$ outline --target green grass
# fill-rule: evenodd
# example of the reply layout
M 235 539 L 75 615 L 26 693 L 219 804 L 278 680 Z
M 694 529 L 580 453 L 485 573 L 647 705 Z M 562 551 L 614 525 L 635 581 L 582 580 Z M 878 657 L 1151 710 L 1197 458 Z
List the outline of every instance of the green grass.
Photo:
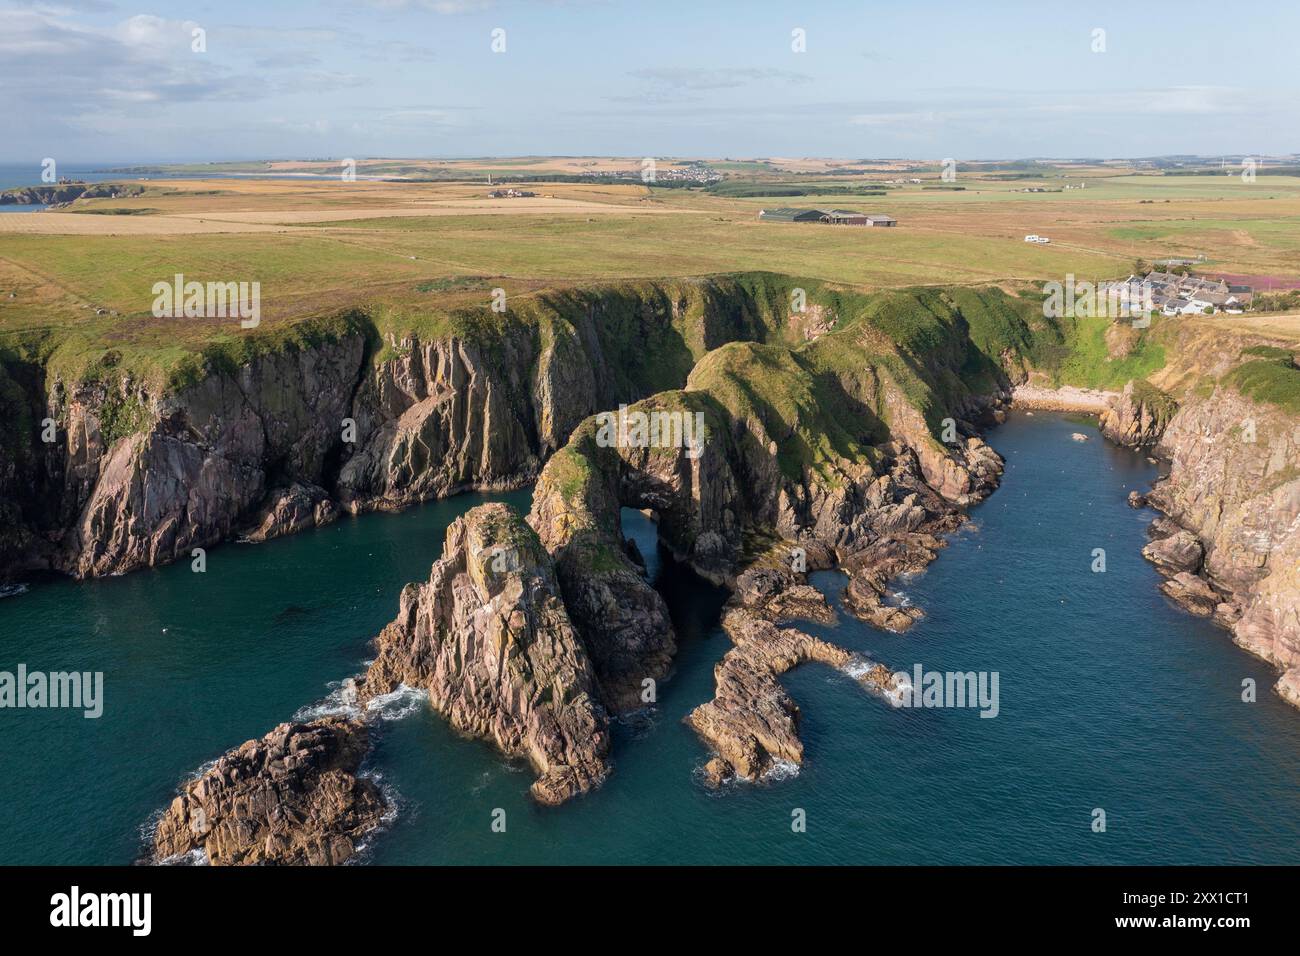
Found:
M 1274 405 L 1293 415 L 1300 414 L 1300 370 L 1292 362 L 1290 354 L 1286 353 L 1285 358 L 1258 359 L 1246 362 L 1231 371 L 1223 382 L 1253 400 Z
M 1140 331 L 1136 343 L 1125 357 L 1112 358 L 1104 336 L 1113 323 L 1107 318 L 1075 318 L 1072 326 L 1067 326 L 1066 350 L 1060 363 L 1058 377 L 1060 384 L 1099 389 L 1112 390 L 1120 389 L 1130 380 L 1144 379 L 1165 366 L 1166 362 L 1165 348 L 1152 333 L 1154 328 Z

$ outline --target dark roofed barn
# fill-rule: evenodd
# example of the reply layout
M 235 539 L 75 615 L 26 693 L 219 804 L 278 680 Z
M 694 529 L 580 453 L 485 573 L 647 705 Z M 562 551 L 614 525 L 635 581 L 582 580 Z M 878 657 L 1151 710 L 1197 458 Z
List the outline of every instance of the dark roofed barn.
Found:
M 759 218 L 768 221 L 791 222 L 820 222 L 823 211 L 815 209 L 783 207 L 760 210 Z
M 897 224 L 897 220 L 889 216 L 878 214 L 867 214 L 851 210 L 835 209 L 819 209 L 784 207 L 760 210 L 759 218 L 765 221 L 788 222 L 818 222 L 832 224 L 863 226 L 893 226 Z

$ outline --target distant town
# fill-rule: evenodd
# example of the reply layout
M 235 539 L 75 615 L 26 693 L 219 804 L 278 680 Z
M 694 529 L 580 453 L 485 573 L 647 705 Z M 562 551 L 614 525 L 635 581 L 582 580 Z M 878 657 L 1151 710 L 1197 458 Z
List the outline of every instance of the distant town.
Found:
M 1215 279 L 1203 278 L 1175 272 L 1169 267 L 1169 271 L 1149 271 L 1143 275 L 1131 274 L 1127 279 L 1101 285 L 1099 292 L 1129 306 L 1133 312 L 1135 304 L 1141 303 L 1144 308 L 1158 309 L 1163 315 L 1228 313 L 1239 314 L 1249 308 L 1255 293 L 1250 285 L 1229 284 L 1224 278 Z

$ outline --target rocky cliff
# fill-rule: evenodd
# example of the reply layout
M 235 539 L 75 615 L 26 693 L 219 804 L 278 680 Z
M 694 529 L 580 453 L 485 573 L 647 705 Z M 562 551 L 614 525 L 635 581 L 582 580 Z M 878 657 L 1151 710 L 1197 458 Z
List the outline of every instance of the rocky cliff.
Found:
M 234 349 L 213 345 L 166 372 L 131 364 L 112 348 L 0 342 L 0 402 L 3 406 L 0 512 L 10 518 L 0 539 L 0 579 L 47 568 L 82 577 L 119 573 L 189 557 L 192 550 L 243 534 L 256 541 L 330 520 L 339 511 L 390 510 L 469 489 L 497 489 L 528 484 L 581 420 L 598 410 L 683 384 L 692 365 L 706 351 L 735 338 L 802 338 L 804 329 L 776 306 L 791 279 L 759 276 L 578 289 L 526 297 L 500 315 L 485 307 L 406 317 L 357 313 L 301 323 L 289 333 L 251 332 Z M 75 361 L 59 361 L 76 347 Z
M 717 753 L 709 777 L 755 779 L 781 763 L 798 764 L 797 709 L 776 680 L 783 671 L 808 659 L 844 668 L 854 660 L 850 652 L 773 623 L 780 616 L 824 614 L 801 581 L 804 568 L 839 565 L 852 575 L 846 607 L 876 625 L 901 631 L 915 616 L 885 602 L 891 577 L 924 566 L 942 544 L 939 534 L 960 524 L 965 507 L 996 488 L 1003 462 L 974 432 L 999 418 L 1008 380 L 971 342 L 965 309 L 936 297 L 924 313 L 912 312 L 905 326 L 869 310 L 798 346 L 736 342 L 711 351 L 693 369 L 683 389 L 660 393 L 612 415 L 588 419 L 539 476 L 529 520 L 556 561 L 565 603 L 589 652 L 607 703 L 614 710 L 637 705 L 637 689 L 667 673 L 675 644 L 666 607 L 625 553 L 618 519 L 623 506 L 655 513 L 661 542 L 695 571 L 746 596 L 728 615 L 734 648 L 719 666 L 717 699 L 693 713 L 691 723 Z M 659 441 L 666 432 L 681 438 L 690 421 L 692 441 Z M 891 678 L 866 667 L 882 689 Z
M 1177 403 L 1158 389 L 1143 381 L 1130 380 L 1119 395 L 1115 396 L 1100 412 L 1099 423 L 1102 433 L 1109 439 L 1117 444 L 1133 448 L 1152 447 L 1159 441 L 1177 409 Z
M 76 182 L 53 185 L 29 186 L 0 191 L 0 205 L 63 205 L 83 199 L 108 198 L 112 199 L 138 196 L 146 193 L 146 187 L 140 185 L 107 183 L 91 184 Z
M 1195 534 L 1196 544 L 1183 540 L 1188 558 L 1176 569 L 1172 595 L 1194 611 L 1211 614 L 1231 629 L 1238 644 L 1284 671 L 1276 689 L 1291 702 L 1300 705 L 1300 530 L 1300 423 L 1290 409 L 1243 394 L 1231 378 L 1204 397 L 1190 396 L 1164 430 L 1156 452 L 1170 460 L 1169 476 L 1156 484 L 1147 499 L 1182 528 L 1162 540 L 1172 543 Z M 1199 572 L 1205 584 L 1187 579 Z M 1300 370 L 1289 371 L 1300 383 Z

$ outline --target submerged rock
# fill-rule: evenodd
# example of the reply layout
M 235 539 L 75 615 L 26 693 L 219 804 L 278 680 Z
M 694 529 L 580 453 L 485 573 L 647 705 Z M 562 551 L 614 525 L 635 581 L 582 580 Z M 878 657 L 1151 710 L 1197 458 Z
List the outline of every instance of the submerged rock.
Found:
M 166 862 L 200 850 L 211 865 L 285 864 L 338 865 L 355 855 L 360 838 L 380 825 L 387 807 L 381 792 L 372 782 L 356 775 L 368 747 L 367 728 L 358 721 L 332 717 L 308 723 L 283 723 L 259 740 L 251 740 L 220 758 L 211 768 L 187 784 L 158 821 L 148 862 Z
M 443 555 L 433 566 L 429 582 L 403 589 L 398 617 L 376 638 L 377 655 L 358 691 L 362 701 L 404 685 L 427 689 L 432 706 L 460 732 L 492 741 L 504 754 L 527 759 L 539 776 L 530 789 L 537 801 L 553 805 L 598 786 L 607 772 L 608 724 L 588 655 L 565 609 L 553 563 L 534 532 L 512 508 L 500 503 L 478 506 L 456 520 L 447 531 Z

